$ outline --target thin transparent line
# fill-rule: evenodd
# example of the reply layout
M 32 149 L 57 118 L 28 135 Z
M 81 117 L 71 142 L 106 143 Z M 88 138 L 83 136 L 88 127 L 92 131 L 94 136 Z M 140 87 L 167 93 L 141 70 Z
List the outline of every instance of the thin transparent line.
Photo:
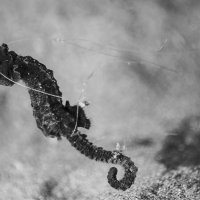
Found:
M 34 91 L 47 95 L 62 99 L 62 98 L 63 97 L 59 96 L 52 94 L 39 90 L 29 87 L 14 81 L 6 76 L 0 72 L 1 75 L 8 80 L 20 86 Z

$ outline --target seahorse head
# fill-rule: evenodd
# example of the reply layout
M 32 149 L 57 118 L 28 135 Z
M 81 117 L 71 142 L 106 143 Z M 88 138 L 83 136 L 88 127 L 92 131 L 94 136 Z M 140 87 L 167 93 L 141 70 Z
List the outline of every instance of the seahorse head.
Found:
M 0 47 L 0 85 L 8 86 L 12 86 L 15 84 L 13 83 L 19 80 L 18 75 L 12 70 L 14 69 L 13 60 L 17 55 L 13 52 L 10 52 L 9 53 L 7 44 L 2 44 Z

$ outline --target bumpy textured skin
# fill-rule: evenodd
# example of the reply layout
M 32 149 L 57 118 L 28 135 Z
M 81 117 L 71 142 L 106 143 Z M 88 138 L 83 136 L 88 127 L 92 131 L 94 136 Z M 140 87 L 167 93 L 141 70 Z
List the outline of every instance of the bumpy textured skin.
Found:
M 124 167 L 125 171 L 124 177 L 120 180 L 116 179 L 117 169 L 113 167 L 109 170 L 107 178 L 108 178 L 108 182 L 113 188 L 118 189 L 125 190 L 131 187 L 134 182 L 136 176 L 137 168 L 131 160 L 130 158 L 117 151 L 105 151 L 102 147 L 98 147 L 88 141 L 86 134 L 81 134 L 77 127 L 82 127 L 88 129 L 90 128 L 90 121 L 86 116 L 84 111 L 81 107 L 71 106 L 67 100 L 65 107 L 62 103 L 62 99 L 38 92 L 29 89 L 31 104 L 38 128 L 42 131 L 45 136 L 54 137 L 60 139 L 63 137 L 67 138 L 70 143 L 81 153 L 90 158 L 95 160 L 114 164 L 118 164 Z M 59 89 L 57 82 L 53 75 L 53 71 L 48 69 L 36 60 L 29 56 L 20 56 L 12 51 L 8 51 L 8 47 L 5 43 L 0 46 L 0 72 L 4 74 L 7 77 L 16 82 L 21 80 L 29 87 L 48 93 L 59 96 L 63 96 Z M 0 85 L 8 86 L 12 86 L 14 83 L 0 75 Z M 79 110 L 78 119 L 77 116 L 77 109 Z M 76 126 L 75 133 L 73 132 Z

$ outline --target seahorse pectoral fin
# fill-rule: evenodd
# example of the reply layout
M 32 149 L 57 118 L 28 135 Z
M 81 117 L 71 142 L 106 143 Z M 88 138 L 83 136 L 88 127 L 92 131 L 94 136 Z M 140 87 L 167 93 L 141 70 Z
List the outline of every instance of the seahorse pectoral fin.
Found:
M 86 118 L 85 120 L 84 127 L 82 128 L 89 129 L 90 129 L 91 125 L 91 121 L 90 120 Z
M 69 102 L 70 101 L 66 101 L 65 105 L 64 107 L 67 112 L 68 112 L 76 119 L 77 123 L 77 127 L 81 127 L 87 129 L 89 129 L 91 127 L 91 123 L 89 119 L 86 116 L 85 112 L 83 108 L 77 105 L 75 105 L 71 106 Z

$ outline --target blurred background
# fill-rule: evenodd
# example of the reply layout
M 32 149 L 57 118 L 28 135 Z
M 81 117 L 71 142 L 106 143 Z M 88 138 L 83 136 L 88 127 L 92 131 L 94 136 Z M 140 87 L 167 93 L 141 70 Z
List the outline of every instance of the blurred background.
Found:
M 58 0 L 5 1 L 0 0 L 0 43 L 7 43 L 10 49 L 23 56 L 30 55 L 53 70 L 65 100 L 69 100 L 71 104 L 76 104 L 81 96 L 91 103 L 86 109 L 87 116 L 92 120 L 92 128 L 88 131 L 84 131 L 92 142 L 109 150 L 114 150 L 117 143 L 126 147 L 124 153 L 132 158 L 135 163 L 139 168 L 136 183 L 133 187 L 139 187 L 147 177 L 153 176 L 168 167 L 164 161 L 163 155 L 156 156 L 163 146 L 167 137 L 174 134 L 170 131 L 175 129 L 184 118 L 191 130 L 196 129 L 188 136 L 184 136 L 183 144 L 186 140 L 186 145 L 196 145 L 194 151 L 199 151 L 199 121 L 200 101 L 200 24 L 200 1 L 196 0 L 122 0 Z M 28 93 L 26 89 L 16 85 L 11 88 L 0 86 L 0 93 L 0 189 L 1 199 L 56 199 L 60 200 L 77 199 L 95 199 L 100 194 L 107 190 L 114 191 L 108 184 L 106 176 L 110 166 L 90 160 L 80 154 L 64 139 L 60 141 L 44 137 L 41 131 L 36 127 L 36 123 L 33 117 Z M 194 158 L 196 164 L 200 163 L 199 158 Z M 122 175 L 124 170 L 120 170 Z M 191 159 L 188 163 L 192 163 Z

